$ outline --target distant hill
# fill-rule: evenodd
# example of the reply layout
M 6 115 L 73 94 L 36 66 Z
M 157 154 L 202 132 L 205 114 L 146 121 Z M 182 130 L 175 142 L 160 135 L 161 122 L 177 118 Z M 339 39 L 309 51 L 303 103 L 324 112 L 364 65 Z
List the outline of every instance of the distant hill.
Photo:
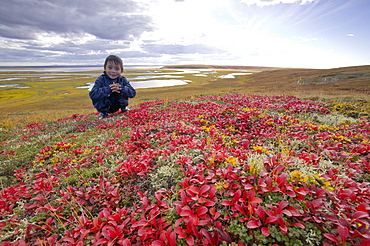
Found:
M 208 69 L 237 70 L 241 70 L 258 71 L 262 71 L 273 70 L 282 69 L 284 68 L 272 67 L 250 66 L 242 66 L 224 65 L 170 65 L 160 68 L 163 69 Z
M 256 73 L 247 78 L 251 82 L 248 86 L 269 88 L 273 87 L 276 89 L 284 91 L 297 90 L 317 90 L 317 89 L 329 91 L 360 91 L 365 94 L 369 94 L 370 88 L 370 65 L 363 66 L 345 67 L 329 69 L 288 69 L 265 71 L 260 73 Z

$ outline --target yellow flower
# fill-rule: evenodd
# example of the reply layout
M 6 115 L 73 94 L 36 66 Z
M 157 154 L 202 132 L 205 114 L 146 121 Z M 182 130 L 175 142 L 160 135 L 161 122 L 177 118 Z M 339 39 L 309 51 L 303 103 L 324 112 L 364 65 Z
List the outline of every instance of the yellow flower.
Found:
M 301 179 L 302 182 L 307 182 L 309 179 L 310 178 L 306 176 L 302 178 Z
M 343 136 L 339 135 L 340 136 L 334 135 L 330 135 L 328 136 L 334 140 L 336 140 L 342 142 L 351 142 L 351 139 L 349 139 Z
M 252 146 L 252 149 L 255 151 L 261 153 L 259 152 L 264 152 L 265 150 L 263 147 L 259 146 Z
M 258 153 L 260 154 L 261 153 L 272 154 L 275 152 L 271 151 L 270 151 L 266 149 L 261 146 L 252 146 L 252 149 Z
M 274 121 L 272 120 L 268 120 L 265 122 L 269 125 L 273 125 L 274 123 Z
M 314 178 L 319 180 L 322 179 L 319 174 L 314 174 L 313 176 Z
M 331 183 L 330 181 L 325 181 L 327 182 L 323 182 L 324 186 L 322 188 L 326 189 L 330 191 L 334 191 L 334 188 L 330 187 Z
M 256 175 L 258 171 L 257 171 L 255 163 L 252 163 L 250 166 L 250 172 L 252 175 Z
M 238 163 L 237 158 L 235 158 L 231 156 L 230 156 L 226 158 L 226 163 L 229 164 L 230 164 L 235 167 L 236 165 L 237 167 Z
M 299 182 L 305 182 L 309 181 L 309 177 L 296 170 L 292 172 L 291 171 L 290 176 L 294 181 Z
M 227 188 L 228 187 L 228 183 L 227 185 L 224 181 L 220 182 L 217 182 L 216 185 L 216 189 Z

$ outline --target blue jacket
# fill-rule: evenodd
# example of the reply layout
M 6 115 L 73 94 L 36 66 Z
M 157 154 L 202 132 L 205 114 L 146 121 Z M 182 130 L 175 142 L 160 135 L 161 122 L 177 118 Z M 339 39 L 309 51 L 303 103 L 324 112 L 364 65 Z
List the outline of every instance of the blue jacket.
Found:
M 105 112 L 112 113 L 118 111 L 120 108 L 123 109 L 128 105 L 128 99 L 136 97 L 136 92 L 134 88 L 130 84 L 128 80 L 125 77 L 121 76 L 114 80 L 110 78 L 105 72 L 97 78 L 93 87 L 89 93 L 91 99 L 94 107 L 100 112 Z M 113 83 L 120 83 L 122 89 L 120 93 L 114 92 L 113 94 L 109 85 Z

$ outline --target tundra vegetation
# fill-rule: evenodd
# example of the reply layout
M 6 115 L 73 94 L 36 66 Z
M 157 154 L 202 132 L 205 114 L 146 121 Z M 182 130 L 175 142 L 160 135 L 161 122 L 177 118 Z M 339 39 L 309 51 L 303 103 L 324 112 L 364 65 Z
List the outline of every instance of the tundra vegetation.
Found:
M 115 114 L 103 120 L 93 111 L 86 89 L 75 89 L 94 80 L 92 74 L 79 73 L 44 76 L 29 72 L 17 72 L 17 78 L 28 77 L 14 82 L 25 88 L 2 87 L 0 93 L 1 128 L 0 157 L 0 233 L 1 245 L 264 245 L 370 245 L 370 175 L 369 66 L 326 70 L 246 68 L 209 68 L 199 73 L 183 73 L 183 79 L 193 81 L 184 86 L 138 89 L 138 97 L 132 100 L 130 110 L 124 114 Z M 128 77 L 139 74 L 174 73 L 180 68 L 169 67 L 164 69 L 127 71 Z M 250 75 L 236 75 L 234 79 L 220 76 L 232 73 L 241 73 L 240 69 L 254 73 Z M 15 77 L 2 72 L 2 78 Z

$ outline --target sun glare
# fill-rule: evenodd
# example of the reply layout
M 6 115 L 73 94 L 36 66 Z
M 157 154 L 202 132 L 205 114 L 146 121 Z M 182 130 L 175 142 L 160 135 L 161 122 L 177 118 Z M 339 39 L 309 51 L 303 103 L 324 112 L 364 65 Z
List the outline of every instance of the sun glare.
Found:
M 184 1 L 164 0 L 150 6 L 149 10 L 156 27 L 156 31 L 146 33 L 141 37 L 154 43 L 175 46 L 171 53 L 164 52 L 158 60 L 172 62 L 186 62 L 195 59 L 192 63 L 207 63 L 274 66 L 293 67 L 326 68 L 330 63 L 332 67 L 349 65 L 349 55 L 341 54 L 335 51 L 338 47 L 328 46 L 322 38 L 305 33 L 299 26 L 303 17 L 311 18 L 311 15 L 300 17 L 303 8 L 307 10 L 313 8 L 307 6 L 315 0 L 274 0 L 266 2 L 256 1 L 244 1 L 244 4 L 219 0 L 188 0 Z M 175 45 L 179 47 L 202 45 L 210 48 L 211 52 L 206 52 L 187 50 L 186 54 L 180 52 L 176 54 Z M 281 15 L 281 4 L 286 4 L 288 12 L 286 15 Z M 270 6 L 280 4 L 277 9 Z M 290 21 L 295 18 L 299 23 Z

